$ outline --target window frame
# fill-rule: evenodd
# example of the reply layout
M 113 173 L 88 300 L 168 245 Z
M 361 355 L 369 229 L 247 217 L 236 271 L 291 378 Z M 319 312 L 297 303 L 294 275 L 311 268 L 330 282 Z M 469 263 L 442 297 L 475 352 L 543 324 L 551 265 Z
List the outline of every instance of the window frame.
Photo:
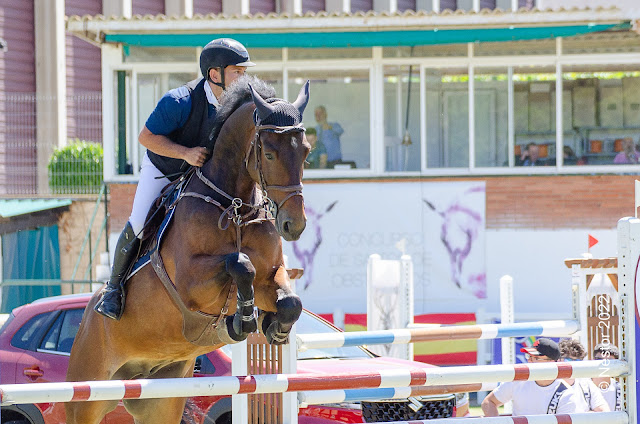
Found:
M 282 72 L 283 93 L 278 93 L 288 100 L 293 93 L 288 93 L 289 73 L 298 71 L 326 69 L 343 71 L 368 69 L 370 81 L 369 127 L 370 131 L 369 150 L 371 167 L 367 169 L 335 170 L 305 170 L 305 179 L 322 179 L 345 178 L 353 179 L 377 177 L 533 175 L 592 174 L 621 174 L 640 171 L 640 165 L 563 165 L 561 152 L 564 142 L 562 109 L 563 67 L 571 65 L 637 65 L 640 70 L 640 53 L 618 53 L 562 54 L 562 39 L 555 39 L 555 54 L 529 54 L 505 56 L 475 56 L 473 43 L 467 44 L 467 56 L 439 57 L 383 57 L 383 47 L 373 47 L 371 58 L 355 58 L 349 61 L 320 59 L 292 60 L 288 58 L 288 48 L 282 48 L 282 61 L 266 61 L 250 71 L 258 75 L 262 72 Z M 515 141 L 513 93 L 513 68 L 545 65 L 556 70 L 555 100 L 556 120 L 555 148 L 556 154 L 556 166 L 517 168 L 512 160 Z M 427 121 L 425 117 L 429 107 L 426 101 L 427 82 L 425 78 L 427 70 L 450 67 L 467 68 L 469 75 L 469 162 L 467 167 L 451 168 L 427 168 Z M 419 66 L 420 84 L 420 139 L 421 163 L 419 171 L 385 171 L 384 124 L 384 69 L 385 65 L 408 66 Z M 475 166 L 474 75 L 486 68 L 505 67 L 509 72 L 508 91 L 508 166 L 482 167 Z M 137 145 L 137 135 L 141 124 L 137 118 L 137 77 L 146 73 L 158 73 L 158 68 L 167 73 L 198 72 L 198 60 L 195 56 L 193 63 L 179 62 L 122 62 L 122 47 L 103 44 L 103 87 L 114 87 L 116 71 L 126 71 L 130 73 L 127 102 L 127 148 Z M 103 125 L 103 136 L 105 151 L 105 180 L 111 182 L 136 182 L 139 174 L 140 155 L 133 151 L 131 159 L 134 174 L 119 175 L 115 174 L 115 141 L 116 129 L 114 125 Z M 103 122 L 114 122 L 116 107 L 113 92 L 106 90 L 103 99 Z M 306 120 L 309 124 L 313 118 L 307 110 Z

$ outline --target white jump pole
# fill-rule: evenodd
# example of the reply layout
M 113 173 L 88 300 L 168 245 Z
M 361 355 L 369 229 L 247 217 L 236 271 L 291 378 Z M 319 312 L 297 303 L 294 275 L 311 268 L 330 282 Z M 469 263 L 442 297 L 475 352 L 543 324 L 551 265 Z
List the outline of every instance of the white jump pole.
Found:
M 4 405 L 61 402 L 206 396 L 258 393 L 276 393 L 327 390 L 403 387 L 410 386 L 433 386 L 520 381 L 553 380 L 557 378 L 585 378 L 597 375 L 615 377 L 628 374 L 630 366 L 622 360 L 598 361 L 564 362 L 506 365 L 466 366 L 396 369 L 373 372 L 338 373 L 333 375 L 309 374 L 275 374 L 216 377 L 123 380 L 0 385 L 0 403 Z
M 501 324 L 505 325 L 514 324 L 514 305 L 513 282 L 513 277 L 506 275 L 500 279 L 500 296 L 501 318 Z M 502 364 L 515 364 L 515 350 L 513 338 L 510 337 L 506 338 L 502 338 L 501 342 Z M 504 406 L 504 413 L 509 415 L 512 411 L 512 402 L 507 402 Z

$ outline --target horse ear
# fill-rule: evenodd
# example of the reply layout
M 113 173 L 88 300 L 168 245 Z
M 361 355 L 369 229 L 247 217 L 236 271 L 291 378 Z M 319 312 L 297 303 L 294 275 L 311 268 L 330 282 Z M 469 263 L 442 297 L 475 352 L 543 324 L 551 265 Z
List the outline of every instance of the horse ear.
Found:
M 309 100 L 309 88 L 310 82 L 308 79 L 301 89 L 297 98 L 293 103 L 293 104 L 299 111 L 302 116 L 305 109 Z
M 274 112 L 274 107 L 269 104 L 262 98 L 260 94 L 254 91 L 253 87 L 249 84 L 250 91 L 254 102 L 256 106 L 258 114 L 258 117 L 262 120 L 266 118 Z

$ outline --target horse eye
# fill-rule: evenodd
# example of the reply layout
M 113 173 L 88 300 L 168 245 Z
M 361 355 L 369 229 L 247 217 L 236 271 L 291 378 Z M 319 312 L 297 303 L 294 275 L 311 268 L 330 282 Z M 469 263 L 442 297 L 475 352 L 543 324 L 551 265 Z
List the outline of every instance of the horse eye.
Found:
M 270 153 L 269 152 L 265 153 L 265 155 L 266 159 L 271 160 L 275 159 L 274 158 L 274 157 L 273 153 Z

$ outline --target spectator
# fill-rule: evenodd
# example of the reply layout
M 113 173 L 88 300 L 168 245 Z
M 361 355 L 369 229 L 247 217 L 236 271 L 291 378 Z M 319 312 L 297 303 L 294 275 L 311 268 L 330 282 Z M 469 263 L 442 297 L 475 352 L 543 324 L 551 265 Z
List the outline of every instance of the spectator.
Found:
M 591 379 L 598 388 L 599 388 L 611 411 L 621 411 L 621 390 L 620 383 L 611 377 L 594 377 Z M 604 344 L 602 343 L 594 346 L 593 357 L 594 360 L 604 360 L 619 359 L 619 351 L 617 347 L 609 343 Z
M 520 159 L 519 166 L 542 166 L 547 164 L 539 156 L 539 146 L 535 143 L 528 143 L 525 149 L 522 153 L 519 159 Z
M 640 153 L 636 149 L 632 137 L 627 137 L 622 140 L 622 150 L 615 157 L 613 163 L 616 164 L 636 164 L 640 162 Z
M 574 165 L 578 164 L 578 159 L 573 150 L 570 146 L 563 146 L 563 165 Z
M 498 416 L 498 407 L 510 401 L 513 401 L 513 415 L 565 414 L 578 412 L 575 393 L 565 381 L 560 379 L 553 380 L 525 381 L 504 382 L 485 397 L 481 405 L 484 414 L 489 417 Z M 527 354 L 528 363 L 535 363 L 556 362 L 562 357 L 557 343 L 547 338 L 539 338 L 532 347 L 524 348 L 520 350 Z
M 572 386 L 575 393 L 579 412 L 587 412 L 591 411 L 598 412 L 609 412 L 610 409 L 601 392 L 590 378 L 582 378 L 574 379 L 568 378 L 564 380 Z M 559 347 L 564 361 L 581 361 L 586 355 L 586 351 L 584 347 L 578 340 L 570 339 L 565 339 L 559 342 Z
M 335 164 L 342 162 L 342 156 L 340 138 L 344 131 L 342 127 L 336 122 L 329 123 L 327 120 L 327 112 L 325 106 L 318 106 L 315 110 L 315 118 L 318 124 L 316 128 L 319 143 L 323 144 L 326 150 L 327 158 L 327 165 L 329 168 L 333 168 Z
M 315 128 L 310 128 L 306 130 L 306 136 L 307 140 L 311 146 L 311 150 L 308 156 L 305 164 L 305 168 L 327 168 L 327 154 L 325 146 L 321 143 L 317 143 L 317 133 Z

